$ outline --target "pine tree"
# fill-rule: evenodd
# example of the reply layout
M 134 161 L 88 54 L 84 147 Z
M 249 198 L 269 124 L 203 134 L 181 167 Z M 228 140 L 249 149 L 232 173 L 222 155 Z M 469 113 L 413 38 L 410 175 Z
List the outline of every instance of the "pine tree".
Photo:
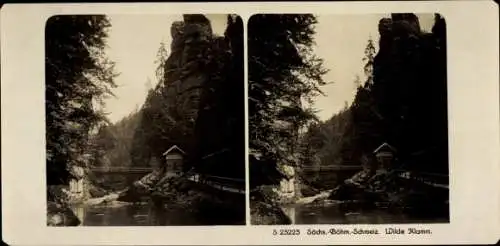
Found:
M 380 140 L 380 135 L 378 127 L 381 119 L 379 117 L 377 107 L 372 94 L 372 90 L 374 83 L 373 67 L 376 52 L 372 38 L 370 36 L 364 51 L 365 56 L 362 59 L 365 64 L 363 68 L 366 81 L 362 83 L 358 75 L 354 82 L 357 87 L 357 91 L 354 99 L 349 111 L 349 119 L 347 127 L 344 133 L 341 154 L 342 159 L 341 163 L 345 165 L 360 165 L 360 157 L 370 153 L 376 146 Z
M 365 83 L 364 84 L 365 87 L 369 88 L 373 83 L 373 70 L 374 58 L 376 54 L 376 51 L 372 37 L 370 36 L 364 53 L 365 55 L 363 59 L 365 63 L 364 68 L 364 73 L 366 77 L 367 78 Z
M 158 81 L 158 86 L 163 86 L 165 78 L 165 65 L 168 58 L 168 52 L 166 46 L 166 44 L 162 41 L 161 43 L 160 41 L 160 46 L 158 49 L 155 64 L 157 67 L 155 71 L 155 74 Z

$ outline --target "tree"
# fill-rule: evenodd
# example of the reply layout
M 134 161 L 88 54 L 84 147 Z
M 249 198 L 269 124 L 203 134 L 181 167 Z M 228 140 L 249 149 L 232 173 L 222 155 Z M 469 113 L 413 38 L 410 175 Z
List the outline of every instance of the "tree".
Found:
M 65 184 L 68 180 L 68 167 L 74 165 L 84 166 L 88 164 L 89 146 L 89 134 L 94 131 L 101 125 L 107 121 L 103 109 L 103 99 L 107 96 L 112 95 L 111 88 L 117 87 L 112 79 L 117 75 L 114 71 L 114 64 L 106 58 L 103 52 L 106 46 L 107 30 L 110 26 L 109 20 L 104 15 L 96 15 L 90 16 L 82 15 L 52 16 L 47 23 L 45 32 L 46 42 L 45 50 L 46 74 L 46 89 L 45 93 L 46 109 L 47 184 Z
M 138 121 L 137 125 L 134 129 L 130 152 L 129 153 L 133 166 L 143 166 L 147 165 L 152 157 L 161 157 L 161 153 L 173 142 L 172 139 L 176 137 L 172 134 L 177 127 L 175 127 L 177 123 L 173 116 L 177 105 L 170 102 L 167 97 L 167 84 L 169 81 L 167 75 L 167 60 L 169 56 L 166 45 L 162 40 L 159 46 L 154 64 L 156 65 L 155 74 L 157 82 L 156 87 L 150 86 L 144 103 L 137 115 Z
M 364 52 L 365 56 L 363 59 L 364 63 L 365 61 L 364 69 L 364 73 L 366 77 L 367 78 L 365 83 L 363 84 L 367 87 L 370 87 L 373 83 L 373 70 L 374 58 L 376 54 L 376 50 L 373 41 L 372 37 L 370 36 L 368 40 L 368 42 Z
M 298 139 L 298 130 L 316 118 L 312 108 L 306 106 L 303 102 L 311 105 L 313 96 L 321 94 L 320 86 L 326 84 L 322 77 L 328 71 L 323 68 L 322 60 L 313 54 L 312 47 L 314 43 L 314 26 L 317 22 L 315 16 L 307 14 L 285 14 L 281 15 L 273 14 L 259 14 L 251 17 L 248 26 L 248 61 L 249 75 L 248 88 L 249 110 L 249 134 L 251 186 L 255 186 L 268 183 L 276 183 L 280 176 L 276 170 L 277 166 L 282 164 L 296 165 L 298 152 L 296 148 Z
M 163 85 L 165 77 L 165 70 L 166 62 L 168 58 L 168 52 L 166 46 L 166 44 L 162 41 L 159 48 L 157 52 L 157 57 L 155 61 L 155 65 L 157 65 L 155 72 L 156 77 L 159 85 Z
M 132 147 L 133 137 L 135 131 L 139 122 L 140 114 L 133 110 L 132 112 L 115 123 L 101 128 L 97 134 L 93 136 L 93 142 L 100 155 L 97 159 L 96 164 L 102 166 L 115 166 L 126 167 L 131 166 L 130 152 Z
M 362 60 L 365 64 L 363 68 L 366 79 L 365 83 L 361 83 L 359 77 L 357 77 L 354 83 L 358 85 L 356 94 L 350 109 L 350 120 L 344 137 L 345 141 L 342 147 L 342 164 L 353 164 L 358 165 L 360 162 L 360 157 L 366 155 L 375 148 L 379 140 L 378 124 L 380 120 L 377 114 L 377 110 L 375 102 L 373 98 L 371 89 L 373 86 L 373 71 L 374 59 L 376 52 L 372 38 L 370 36 L 364 51 L 365 55 Z

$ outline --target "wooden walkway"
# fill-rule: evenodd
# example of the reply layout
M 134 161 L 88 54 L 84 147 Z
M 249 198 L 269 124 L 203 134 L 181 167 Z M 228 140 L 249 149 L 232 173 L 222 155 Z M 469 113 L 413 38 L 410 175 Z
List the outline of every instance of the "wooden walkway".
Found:
M 216 189 L 228 192 L 242 194 L 246 194 L 245 185 L 245 180 L 211 175 L 205 175 L 192 172 L 186 173 L 186 178 L 191 181 L 209 186 Z M 89 170 L 96 173 L 128 173 L 143 174 L 149 173 L 153 171 L 153 169 L 148 167 L 110 167 L 106 168 L 98 167 L 94 167 Z
M 246 194 L 245 185 L 245 179 L 236 179 L 232 178 L 209 175 L 192 174 L 187 177 L 187 179 L 197 183 L 204 184 L 216 189 L 228 192 L 242 194 Z
M 419 172 L 411 172 L 406 170 L 400 169 L 393 170 L 398 173 L 398 177 L 409 180 L 414 180 L 425 184 L 436 188 L 449 189 L 449 175 L 439 174 L 435 173 Z
M 90 168 L 90 171 L 100 173 L 146 173 L 151 172 L 154 170 L 152 168 L 148 167 L 105 167 L 107 168 L 101 167 L 94 167 Z

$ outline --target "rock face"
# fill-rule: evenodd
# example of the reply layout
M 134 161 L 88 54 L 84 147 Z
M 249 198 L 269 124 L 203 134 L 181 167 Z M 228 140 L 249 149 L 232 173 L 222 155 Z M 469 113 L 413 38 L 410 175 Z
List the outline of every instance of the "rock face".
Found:
M 241 19 L 227 16 L 227 27 L 224 36 L 218 36 L 213 33 L 211 25 L 208 19 L 202 15 L 184 15 L 183 21 L 178 21 L 172 24 L 170 31 L 172 38 L 170 53 L 166 59 L 162 61 L 158 73 L 161 77 L 158 85 L 150 90 L 144 106 L 141 110 L 141 121 L 135 132 L 133 143 L 133 165 L 142 165 L 152 157 L 162 158 L 162 154 L 174 144 L 186 151 L 185 165 L 182 171 L 186 171 L 199 164 L 200 168 L 211 166 L 208 171 L 217 170 L 217 176 L 228 175 L 235 172 L 244 177 L 244 164 L 228 165 L 212 168 L 216 164 L 236 163 L 232 157 L 237 155 L 240 159 L 239 163 L 243 162 L 244 142 L 244 134 L 240 134 L 244 127 L 244 100 L 241 100 L 244 92 L 242 48 L 239 47 L 243 26 Z M 164 55 L 166 51 L 162 45 L 159 55 Z M 236 166 L 243 171 L 228 170 Z M 200 160 L 211 163 L 201 165 Z M 144 145 L 151 146 L 143 149 Z
M 191 158 L 193 155 L 192 151 L 196 144 L 195 127 L 199 114 L 203 91 L 211 81 L 211 73 L 218 69 L 211 68 L 209 64 L 216 58 L 221 59 L 212 52 L 216 46 L 220 45 L 224 38 L 214 36 L 210 21 L 203 15 L 183 15 L 183 21 L 174 22 L 171 27 L 171 34 L 172 40 L 171 47 L 171 52 L 164 65 L 164 83 L 159 85 L 160 87 L 162 104 L 167 109 L 168 115 L 162 117 L 174 123 L 174 128 L 170 137 L 173 144 L 177 144 L 188 152 Z M 183 133 L 182 136 L 172 136 L 179 133 Z M 228 45 L 222 42 L 222 45 Z
M 47 207 L 47 225 L 50 226 L 77 226 L 81 224 L 80 220 L 78 218 L 71 209 L 65 206 L 61 206 L 61 205 L 54 202 L 48 202 Z
M 399 148 L 402 159 L 411 159 L 412 154 L 418 152 L 427 153 L 431 160 L 436 160 L 419 163 L 417 168 L 431 172 L 447 172 L 448 153 L 447 148 L 447 92 L 446 69 L 446 33 L 444 21 L 441 17 L 436 16 L 436 22 L 431 34 L 421 29 L 419 21 L 415 14 L 392 14 L 390 18 L 380 19 L 379 26 L 380 39 L 379 44 L 380 49 L 374 59 L 373 70 L 373 87 L 371 91 L 379 113 L 384 117 L 379 134 Z
M 172 40 L 171 53 L 165 64 L 165 79 L 162 91 L 161 100 L 168 109 L 168 116 L 179 129 L 172 130 L 168 136 L 174 144 L 178 145 L 187 152 L 186 163 L 198 165 L 199 171 L 208 172 L 216 172 L 218 176 L 228 176 L 239 178 L 244 177 L 244 165 L 240 164 L 229 165 L 228 163 L 241 163 L 244 149 L 243 135 L 239 135 L 244 127 L 243 101 L 241 99 L 244 93 L 243 68 L 242 48 L 239 38 L 243 35 L 235 18 L 228 16 L 228 25 L 224 36 L 216 36 L 213 32 L 209 21 L 204 15 L 184 15 L 184 20 L 173 24 L 171 30 Z M 200 170 L 208 166 L 208 170 Z M 199 164 L 201 158 L 204 164 Z M 194 164 L 191 160 L 196 160 Z
M 183 120 L 189 122 L 194 122 L 197 117 L 198 106 L 201 93 L 201 86 L 206 83 L 207 77 L 202 71 L 203 61 L 204 54 L 210 44 L 209 40 L 212 35 L 212 31 L 210 23 L 208 19 L 195 15 L 196 17 L 189 15 L 184 15 L 184 22 L 174 22 L 171 28 L 172 43 L 171 46 L 171 53 L 165 64 L 165 74 L 166 80 L 165 84 L 167 93 L 167 97 L 173 105 L 177 105 L 176 109 L 178 115 L 182 115 Z

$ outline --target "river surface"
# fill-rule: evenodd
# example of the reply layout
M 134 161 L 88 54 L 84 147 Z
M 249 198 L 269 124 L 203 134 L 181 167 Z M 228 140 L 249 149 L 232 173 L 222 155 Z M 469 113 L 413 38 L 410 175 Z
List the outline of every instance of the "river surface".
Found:
M 391 212 L 384 209 L 377 209 L 363 210 L 359 209 L 355 210 L 351 209 L 347 209 L 337 202 L 331 200 L 331 202 L 319 205 L 305 204 L 296 204 L 283 207 L 283 211 L 291 218 L 293 224 L 384 224 L 391 223 L 389 224 L 424 223 L 448 223 L 448 217 L 433 217 L 429 218 L 421 217 L 416 217 L 401 213 Z
M 141 198 L 142 202 L 131 203 L 116 201 L 107 204 L 91 205 L 75 205 L 72 209 L 75 214 L 81 221 L 81 226 L 160 226 L 171 225 L 175 226 L 202 225 L 241 225 L 245 223 L 245 200 L 243 195 L 232 195 L 226 192 L 220 194 L 210 190 L 205 191 L 211 198 L 226 201 L 225 206 L 220 206 L 213 204 L 211 200 L 199 205 L 196 209 L 191 205 L 188 209 L 179 204 L 166 204 L 168 203 L 154 204 L 149 198 L 145 197 Z M 99 173 L 94 176 L 100 186 L 112 191 L 122 190 L 146 174 Z
M 152 226 L 175 225 L 196 225 L 198 222 L 193 214 L 189 213 L 183 209 L 168 208 L 155 206 L 148 202 L 144 202 L 137 204 L 121 202 L 112 202 L 114 203 L 103 205 L 95 205 L 91 206 L 87 205 L 82 205 L 73 207 L 73 210 L 82 223 L 81 226 Z
M 172 224 L 175 225 L 189 224 L 194 223 L 191 215 L 188 216 L 185 211 L 180 211 L 180 209 L 168 208 L 153 205 L 151 202 L 130 203 L 115 201 L 109 204 L 91 205 L 75 205 L 72 209 L 82 223 L 81 226 L 152 226 Z M 146 173 L 135 174 L 125 173 L 95 173 L 93 177 L 98 185 L 108 190 L 121 190 L 129 186 L 135 181 L 143 177 Z
M 116 201 L 107 204 L 91 205 L 86 204 L 72 206 L 72 210 L 81 222 L 80 226 L 155 226 L 174 225 L 178 226 L 187 225 L 194 225 L 207 224 L 206 219 L 193 211 L 189 211 L 173 204 L 156 205 L 145 196 L 142 202 L 132 203 Z M 148 173 L 140 174 L 116 173 L 95 173 L 94 177 L 98 185 L 110 191 L 122 190 L 141 178 Z

